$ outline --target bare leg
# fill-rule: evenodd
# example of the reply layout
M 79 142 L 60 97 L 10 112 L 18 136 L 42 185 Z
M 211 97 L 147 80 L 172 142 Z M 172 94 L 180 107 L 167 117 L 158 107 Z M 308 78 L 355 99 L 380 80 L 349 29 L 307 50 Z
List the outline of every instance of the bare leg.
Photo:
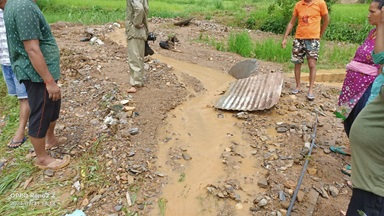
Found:
M 10 143 L 9 146 L 12 147 L 20 146 L 20 142 L 24 139 L 25 135 L 25 128 L 27 124 L 28 119 L 30 114 L 30 110 L 29 106 L 28 101 L 27 99 L 19 99 L 19 108 L 20 106 L 19 115 L 19 126 L 13 139 L 13 142 L 15 142 L 15 144 Z
M 45 148 L 45 138 L 38 138 L 32 137 L 30 136 L 31 141 L 33 146 L 34 146 L 34 150 L 36 154 L 36 160 L 35 165 L 42 169 L 59 169 L 64 167 L 68 165 L 70 161 L 70 157 L 69 155 L 65 155 L 63 159 L 57 159 L 53 158 L 49 155 L 48 154 Z
M 36 164 L 45 166 L 55 161 L 55 159 L 48 155 L 46 150 L 45 147 L 45 138 L 38 138 L 32 137 L 30 136 L 31 141 L 34 148 L 35 154 L 36 152 Z
M 297 90 L 301 90 L 301 84 L 300 80 L 301 72 L 301 65 L 303 64 L 295 64 L 294 73 L 295 73 L 296 89 Z
M 308 64 L 310 72 L 309 81 L 310 84 L 308 94 L 313 95 L 314 93 L 314 84 L 316 76 L 316 64 L 317 60 L 313 58 L 308 58 L 307 61 L 308 59 Z
M 56 125 L 56 121 L 52 122 L 51 122 L 47 131 L 46 136 L 45 144 L 46 149 L 49 149 L 57 145 L 58 144 L 58 140 L 54 133 L 54 129 Z

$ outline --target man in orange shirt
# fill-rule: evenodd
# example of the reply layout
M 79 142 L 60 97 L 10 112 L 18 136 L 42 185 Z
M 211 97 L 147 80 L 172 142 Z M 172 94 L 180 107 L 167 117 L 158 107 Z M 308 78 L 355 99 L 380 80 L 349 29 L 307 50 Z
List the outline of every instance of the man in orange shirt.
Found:
M 287 26 L 282 43 L 282 48 L 286 48 L 286 40 L 298 18 L 298 25 L 296 31 L 295 38 L 293 42 L 292 55 L 291 61 L 295 64 L 294 73 L 295 71 L 296 88 L 292 90 L 293 95 L 299 93 L 301 90 L 300 76 L 301 72 L 301 66 L 304 61 L 304 56 L 306 56 L 310 73 L 309 80 L 310 84 L 307 96 L 308 100 L 314 100 L 314 83 L 316 75 L 316 64 L 318 57 L 320 45 L 320 40 L 324 33 L 329 23 L 329 18 L 327 6 L 324 0 L 302 0 L 296 3 L 291 19 Z

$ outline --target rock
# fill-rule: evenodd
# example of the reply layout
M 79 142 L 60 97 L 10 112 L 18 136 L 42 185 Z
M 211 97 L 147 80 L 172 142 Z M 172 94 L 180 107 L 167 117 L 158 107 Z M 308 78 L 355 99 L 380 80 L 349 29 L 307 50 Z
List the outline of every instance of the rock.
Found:
M 48 169 L 44 171 L 44 175 L 49 177 L 53 177 L 54 175 L 54 171 L 50 169 Z
M 289 189 L 294 189 L 296 187 L 296 183 L 295 182 L 291 180 L 287 180 L 284 184 L 284 188 L 285 187 Z
M 183 159 L 187 161 L 191 160 L 192 158 L 188 153 L 184 152 L 182 154 Z
M 286 198 L 283 191 L 279 191 L 279 200 L 282 201 L 286 201 Z
M 247 112 L 240 112 L 236 114 L 236 117 L 239 119 L 247 119 L 249 116 Z
M 308 174 L 312 175 L 316 175 L 317 171 L 317 169 L 315 168 L 308 168 L 307 170 Z
M 243 207 L 242 203 L 237 203 L 236 205 L 236 209 L 240 209 L 238 210 L 243 209 Z
M 4 166 L 5 162 L 0 161 L 0 168 L 2 168 Z
M 331 150 L 328 148 L 324 148 L 324 150 L 323 150 L 325 154 L 327 154 L 331 153 Z
M 297 110 L 296 106 L 290 106 L 288 109 L 288 111 L 292 112 L 297 111 Z
M 258 186 L 262 188 L 267 188 L 268 186 L 268 182 L 266 178 L 263 178 L 258 181 Z
M 282 202 L 281 203 L 282 208 L 287 209 L 289 208 L 290 202 L 286 201 Z
M 264 198 L 262 199 L 258 202 L 258 206 L 261 207 L 266 206 L 268 203 L 268 201 Z
M 92 204 L 100 200 L 102 196 L 103 195 L 95 195 L 90 201 L 91 205 Z
M 139 129 L 137 128 L 132 128 L 128 130 L 130 135 L 135 135 L 139 133 Z
M 330 195 L 335 198 L 336 197 L 338 196 L 339 192 L 339 190 L 334 186 L 329 186 L 328 190 Z
M 284 133 L 288 131 L 290 129 L 286 127 L 277 127 L 276 131 L 277 129 L 277 133 Z
M 305 193 L 303 191 L 299 190 L 296 198 L 298 202 L 300 202 L 301 203 L 304 199 Z
M 95 125 L 99 125 L 100 124 L 99 120 L 95 118 L 94 120 L 93 118 L 90 122 L 90 124 Z
M 118 205 L 113 208 L 117 211 L 120 211 L 122 209 L 122 205 Z

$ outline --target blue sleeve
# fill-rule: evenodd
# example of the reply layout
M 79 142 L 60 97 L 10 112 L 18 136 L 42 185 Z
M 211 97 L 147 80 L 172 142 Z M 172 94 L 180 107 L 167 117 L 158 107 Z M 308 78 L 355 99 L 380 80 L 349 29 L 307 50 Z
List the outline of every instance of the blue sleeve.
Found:
M 380 52 L 375 54 L 373 51 L 372 54 L 373 62 L 376 64 L 384 64 L 384 52 Z

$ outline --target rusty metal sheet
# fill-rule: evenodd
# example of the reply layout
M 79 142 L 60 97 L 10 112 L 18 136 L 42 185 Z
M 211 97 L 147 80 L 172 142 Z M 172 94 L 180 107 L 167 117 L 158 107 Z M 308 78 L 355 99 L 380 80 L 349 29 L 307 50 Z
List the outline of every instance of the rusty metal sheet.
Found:
M 216 108 L 220 109 L 229 110 L 248 111 L 263 110 L 268 109 L 272 107 L 277 103 L 279 99 L 281 94 L 284 76 L 282 73 L 270 73 L 268 74 L 261 74 L 243 79 L 240 79 L 231 84 L 229 88 L 225 93 L 218 101 L 215 106 Z

